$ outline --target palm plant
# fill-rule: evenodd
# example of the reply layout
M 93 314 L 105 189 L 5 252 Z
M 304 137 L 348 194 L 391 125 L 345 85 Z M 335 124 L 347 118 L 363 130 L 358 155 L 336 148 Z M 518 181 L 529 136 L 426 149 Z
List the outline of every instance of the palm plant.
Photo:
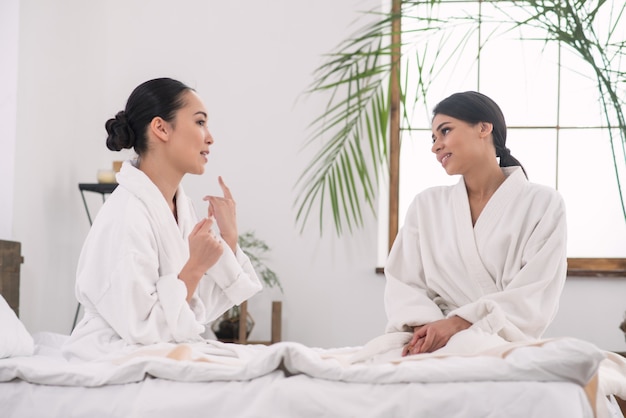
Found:
M 366 15 L 374 18 L 338 47 L 315 72 L 315 79 L 308 90 L 310 94 L 329 94 L 327 105 L 322 114 L 313 120 L 307 146 L 321 141 L 322 146 L 305 168 L 298 181 L 299 192 L 295 201 L 297 209 L 296 221 L 304 228 L 314 207 L 318 206 L 320 233 L 324 222 L 324 215 L 330 208 L 337 235 L 363 225 L 364 207 L 374 213 L 379 180 L 397 177 L 397 149 L 400 143 L 400 131 L 411 131 L 411 116 L 419 99 L 425 96 L 429 86 L 447 64 L 453 63 L 464 46 L 463 41 L 451 35 L 453 31 L 465 30 L 468 36 L 475 29 L 478 17 L 460 13 L 440 19 L 434 11 L 446 0 L 423 0 L 419 1 L 391 0 L 391 12 L 371 12 Z M 626 93 L 626 71 L 619 70 L 621 61 L 626 59 L 626 42 L 617 31 L 626 24 L 626 4 L 619 1 L 595 0 L 526 0 L 522 1 L 483 1 L 501 9 L 505 18 L 500 23 L 502 34 L 523 26 L 542 30 L 545 45 L 557 42 L 571 50 L 590 67 L 596 78 L 601 104 L 608 129 L 622 210 L 626 221 L 626 210 L 619 173 L 626 167 L 626 125 L 623 110 Z M 409 62 L 416 70 L 410 76 L 417 79 L 417 87 L 409 91 L 407 72 Z M 494 32 L 480 41 L 481 48 L 499 35 Z M 397 201 L 390 200 L 390 212 L 397 211 Z M 397 231 L 390 231 L 391 242 Z M 597 27 L 605 29 L 600 34 Z M 601 17 L 603 25 L 597 25 Z

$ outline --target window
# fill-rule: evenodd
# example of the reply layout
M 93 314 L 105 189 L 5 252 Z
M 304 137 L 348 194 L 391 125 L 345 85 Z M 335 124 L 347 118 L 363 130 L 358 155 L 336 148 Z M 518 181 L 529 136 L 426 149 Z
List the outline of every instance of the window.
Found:
M 435 6 L 427 1 L 415 3 L 415 16 L 425 16 L 445 22 L 440 30 L 405 43 L 403 71 L 408 75 L 406 92 L 426 91 L 406 101 L 414 104 L 408 111 L 412 130 L 403 132 L 401 138 L 400 168 L 399 223 L 401 227 L 407 208 L 415 194 L 430 186 L 456 183 L 458 178 L 449 177 L 436 161 L 431 151 L 430 111 L 438 101 L 457 91 L 478 90 L 494 99 L 503 110 L 509 127 L 507 145 L 513 154 L 525 167 L 530 181 L 556 187 L 565 199 L 568 217 L 568 257 L 626 258 L 626 224 L 622 210 L 617 181 L 626 189 L 625 158 L 616 120 L 607 120 L 601 104 L 597 80 L 591 67 L 566 45 L 554 41 L 546 42 L 545 29 L 528 26 L 516 27 L 512 22 L 525 19 L 532 12 L 510 2 L 444 1 Z M 386 241 L 388 210 L 383 190 L 379 210 L 380 236 Z M 595 20 L 604 24 L 594 29 L 601 33 L 609 28 L 612 17 L 608 15 Z M 424 25 L 422 20 L 403 19 L 403 33 L 413 25 Z M 387 243 L 382 241 L 379 248 L 379 265 L 383 264 L 387 253 Z M 613 130 L 617 165 L 614 164 L 610 135 Z M 618 39 L 626 39 L 626 25 L 619 26 Z M 422 68 L 422 79 L 413 75 L 419 74 L 418 66 Z M 616 71 L 621 63 L 615 61 Z

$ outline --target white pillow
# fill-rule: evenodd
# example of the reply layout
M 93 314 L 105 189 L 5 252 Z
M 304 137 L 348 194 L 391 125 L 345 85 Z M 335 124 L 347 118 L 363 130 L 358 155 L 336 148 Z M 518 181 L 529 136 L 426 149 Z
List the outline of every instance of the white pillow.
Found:
M 32 337 L 26 329 L 22 322 L 18 318 L 15 313 L 10 307 L 2 295 L 0 295 L 0 358 L 4 358 L 20 356 L 29 356 L 33 354 L 34 350 L 34 342 Z

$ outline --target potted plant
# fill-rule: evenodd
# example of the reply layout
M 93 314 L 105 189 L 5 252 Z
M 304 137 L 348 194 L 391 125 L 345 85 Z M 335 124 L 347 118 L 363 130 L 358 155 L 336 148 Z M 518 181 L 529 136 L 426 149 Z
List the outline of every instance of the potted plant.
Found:
M 264 285 L 270 288 L 278 288 L 282 292 L 284 291 L 276 273 L 265 263 L 266 255 L 270 250 L 269 246 L 262 240 L 256 237 L 254 231 L 249 231 L 239 235 L 238 242 L 242 250 L 249 258 L 256 272 Z M 246 314 L 246 335 L 249 335 L 255 324 L 254 319 L 246 309 L 242 309 L 243 304 L 233 307 L 224 313 L 220 319 L 214 322 L 212 329 L 218 339 L 222 341 L 237 341 L 239 336 L 240 318 L 243 310 Z

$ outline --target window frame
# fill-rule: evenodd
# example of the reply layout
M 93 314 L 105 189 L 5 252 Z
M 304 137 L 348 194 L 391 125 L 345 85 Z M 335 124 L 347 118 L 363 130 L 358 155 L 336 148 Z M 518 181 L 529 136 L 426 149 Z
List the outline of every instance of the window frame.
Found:
M 398 84 L 392 80 L 390 95 L 390 110 L 389 167 L 388 190 L 380 195 L 384 198 L 386 193 L 388 198 L 387 229 L 387 253 L 390 251 L 399 229 L 399 216 L 400 174 L 399 170 L 400 152 L 400 138 L 402 131 L 400 117 L 400 91 L 394 91 Z M 626 258 L 583 258 L 573 257 L 568 259 L 568 268 L 567 273 L 568 277 L 626 277 Z M 596 127 L 586 126 L 577 127 L 571 126 L 560 126 L 557 112 L 557 123 L 553 126 L 509 126 L 508 129 L 552 129 L 556 131 L 557 143 L 562 129 L 610 129 L 615 127 L 607 126 L 600 126 Z M 401 57 L 399 34 L 400 30 L 400 19 L 396 19 L 398 26 L 394 28 L 392 32 L 398 39 L 392 39 L 393 44 L 397 45 L 392 53 L 392 57 Z M 392 67 L 391 75 L 396 77 L 400 70 L 399 58 L 396 63 L 395 71 Z M 559 53 L 559 68 L 558 75 L 560 91 L 561 70 Z M 380 274 L 384 273 L 384 267 L 377 267 L 376 272 Z M 480 46 L 478 50 L 477 63 L 480 69 Z M 398 6 L 400 2 L 394 1 L 393 7 Z M 468 1 L 482 4 L 481 0 Z M 480 77 L 479 77 L 477 90 L 480 90 Z M 560 40 L 558 46 L 560 52 L 562 47 Z M 557 107 L 561 99 L 559 94 L 557 101 Z M 479 33 L 481 23 L 479 19 Z

